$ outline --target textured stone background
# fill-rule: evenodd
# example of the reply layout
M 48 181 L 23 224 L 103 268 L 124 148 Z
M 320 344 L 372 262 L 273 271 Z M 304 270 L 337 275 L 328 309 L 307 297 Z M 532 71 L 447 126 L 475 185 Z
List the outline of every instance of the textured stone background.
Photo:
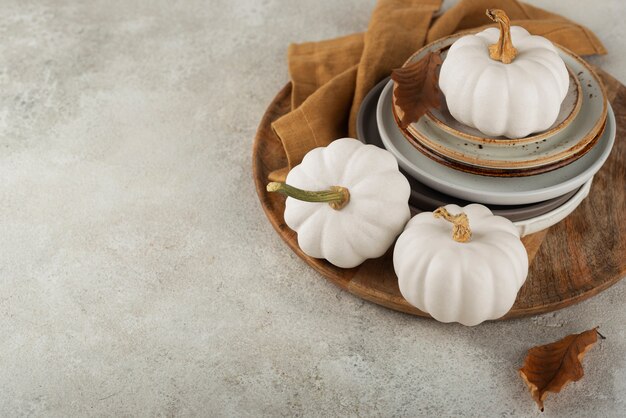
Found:
M 406 316 L 363 301 L 333 286 L 299 260 L 274 233 L 258 203 L 251 178 L 251 143 L 264 108 L 288 78 L 284 57 L 289 41 L 317 40 L 365 30 L 374 0 L 280 0 L 150 1 L 108 0 L 90 2 L 1 0 L 0 25 L 0 415 L 228 416 L 333 415 L 366 416 L 416 415 L 529 416 L 540 415 L 516 372 L 528 347 L 598 325 L 608 339 L 596 345 L 585 360 L 586 378 L 549 398 L 544 416 L 623 416 L 626 406 L 626 280 L 585 303 L 548 315 L 466 328 Z M 626 83 L 625 4 L 620 0 L 534 1 L 591 27 L 605 43 L 611 54 L 592 60 Z

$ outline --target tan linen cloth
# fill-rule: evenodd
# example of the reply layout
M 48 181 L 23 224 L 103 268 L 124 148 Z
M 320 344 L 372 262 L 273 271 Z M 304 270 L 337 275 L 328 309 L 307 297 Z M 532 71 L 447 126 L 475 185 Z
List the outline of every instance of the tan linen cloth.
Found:
M 469 29 L 491 26 L 485 12 L 487 8 L 499 8 L 505 11 L 514 25 L 522 26 L 533 34 L 540 35 L 581 55 L 606 54 L 604 46 L 590 30 L 560 16 L 515 0 L 463 0 L 439 16 L 434 17 L 441 4 L 441 0 L 379 0 L 373 12 L 366 32 L 330 40 L 290 45 L 288 51 L 288 62 L 292 88 L 291 103 L 292 111 L 273 122 L 272 127 L 280 139 L 286 152 L 289 166 L 271 173 L 269 177 L 274 181 L 284 181 L 289 169 L 300 163 L 305 154 L 313 148 L 326 145 L 338 138 L 356 135 L 355 121 L 362 100 L 374 85 L 404 63 L 409 56 L 425 44 L 445 36 Z

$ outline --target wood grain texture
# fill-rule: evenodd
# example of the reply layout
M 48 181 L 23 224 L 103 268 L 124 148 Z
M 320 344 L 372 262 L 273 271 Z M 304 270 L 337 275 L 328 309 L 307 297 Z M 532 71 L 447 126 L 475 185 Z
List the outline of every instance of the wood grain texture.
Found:
M 626 203 L 626 94 L 626 87 L 602 70 L 596 69 L 604 82 L 617 120 L 617 138 L 611 156 L 596 176 L 589 196 L 572 215 L 550 229 L 528 236 L 523 239 L 531 260 L 529 275 L 512 309 L 503 319 L 543 313 L 566 307 L 586 299 L 608 288 L 626 275 L 626 224 L 623 220 Z M 296 233 L 285 224 L 283 217 L 285 199 L 282 195 L 267 193 L 265 189 L 269 173 L 287 165 L 286 157 L 279 140 L 271 128 L 271 122 L 290 110 L 291 85 L 287 84 L 272 101 L 261 121 L 253 146 L 253 176 L 262 207 L 274 228 L 292 250 L 308 264 L 338 286 L 364 299 L 392 309 L 420 316 L 428 316 L 407 303 L 400 294 L 392 263 L 392 249 L 378 259 L 369 260 L 354 269 L 341 269 L 323 260 L 306 256 L 298 247 Z

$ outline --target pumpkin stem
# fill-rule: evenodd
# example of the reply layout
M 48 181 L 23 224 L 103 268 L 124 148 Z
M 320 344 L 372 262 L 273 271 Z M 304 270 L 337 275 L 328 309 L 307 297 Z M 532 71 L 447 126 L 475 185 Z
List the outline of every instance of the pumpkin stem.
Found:
M 510 29 L 510 20 L 504 11 L 500 9 L 487 9 L 486 13 L 488 17 L 499 24 L 500 32 L 500 36 L 498 42 L 489 46 L 489 50 L 490 58 L 501 61 L 502 63 L 507 64 L 511 63 L 517 55 L 517 50 L 512 43 Z
M 350 194 L 347 188 L 339 186 L 331 186 L 328 190 L 316 191 L 307 191 L 289 185 L 283 182 L 270 182 L 267 186 L 267 192 L 278 192 L 290 197 L 303 201 L 310 202 L 327 202 L 334 210 L 340 210 L 348 204 L 350 199 Z
M 434 211 L 433 214 L 435 218 L 442 218 L 449 222 L 453 223 L 453 239 L 458 242 L 463 243 L 470 241 L 472 234 L 469 225 L 469 220 L 466 214 L 462 212 L 462 213 L 455 215 L 450 214 L 444 207 L 440 207 Z

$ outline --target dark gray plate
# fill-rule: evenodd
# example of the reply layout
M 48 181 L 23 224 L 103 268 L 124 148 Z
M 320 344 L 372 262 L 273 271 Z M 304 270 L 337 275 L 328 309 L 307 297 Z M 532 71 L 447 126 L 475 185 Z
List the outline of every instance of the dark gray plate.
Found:
M 365 98 L 359 110 L 357 121 L 357 135 L 359 140 L 368 144 L 372 144 L 384 149 L 376 121 L 376 107 L 380 94 L 390 78 L 386 78 L 376 85 Z M 560 206 L 570 199 L 579 189 L 575 189 L 567 194 L 542 202 L 523 205 L 487 205 L 494 214 L 505 217 L 513 221 L 522 221 L 545 214 Z M 452 197 L 425 186 L 402 170 L 401 170 L 409 181 L 411 188 L 410 206 L 417 211 L 430 211 L 447 204 L 456 204 L 462 206 L 473 203 Z

